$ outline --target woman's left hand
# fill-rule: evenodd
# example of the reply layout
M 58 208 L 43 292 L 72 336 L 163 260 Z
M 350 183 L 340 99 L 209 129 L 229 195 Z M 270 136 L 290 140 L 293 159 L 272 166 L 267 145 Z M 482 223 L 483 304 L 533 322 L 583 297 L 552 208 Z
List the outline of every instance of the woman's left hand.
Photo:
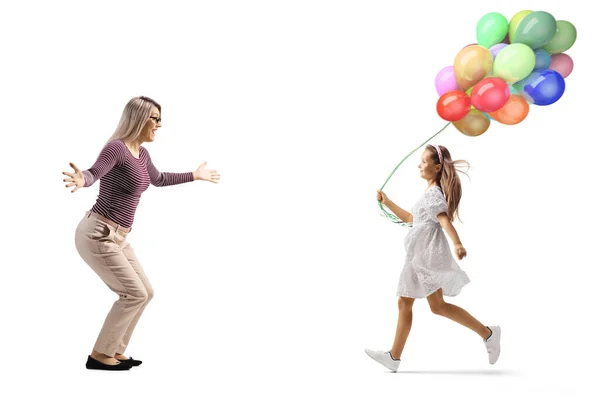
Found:
M 455 246 L 455 252 L 458 259 L 461 260 L 467 255 L 466 249 L 461 245 L 463 244 L 458 244 L 456 245 Z
M 202 180 L 212 182 L 217 184 L 220 179 L 220 174 L 215 170 L 210 170 L 204 169 L 207 163 L 205 160 L 194 173 L 193 171 L 194 180 Z

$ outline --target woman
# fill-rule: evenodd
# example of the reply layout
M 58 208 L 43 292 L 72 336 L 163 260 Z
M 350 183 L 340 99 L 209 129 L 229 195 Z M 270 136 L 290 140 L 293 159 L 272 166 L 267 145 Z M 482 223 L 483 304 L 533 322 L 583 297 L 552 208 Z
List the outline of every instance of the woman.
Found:
M 74 172 L 64 172 L 66 187 L 73 187 L 72 193 L 83 187 L 88 187 L 100 180 L 99 196 L 91 210 L 87 212 L 77 227 L 75 237 L 76 247 L 81 257 L 119 298 L 114 304 L 105 321 L 92 352 L 88 357 L 86 368 L 105 370 L 126 370 L 143 363 L 124 354 L 136 325 L 146 306 L 153 296 L 152 287 L 126 238 L 132 227 L 136 209 L 142 194 L 150 185 L 165 186 L 200 180 L 217 183 L 221 177 L 216 171 L 205 169 L 206 161 L 195 172 L 179 173 L 159 172 L 152 163 L 149 153 L 141 144 L 154 141 L 156 132 L 161 126 L 161 106 L 154 100 L 142 96 L 131 99 L 125 107 L 117 129 L 102 150 L 93 166 L 87 170 L 81 171 L 71 162 Z

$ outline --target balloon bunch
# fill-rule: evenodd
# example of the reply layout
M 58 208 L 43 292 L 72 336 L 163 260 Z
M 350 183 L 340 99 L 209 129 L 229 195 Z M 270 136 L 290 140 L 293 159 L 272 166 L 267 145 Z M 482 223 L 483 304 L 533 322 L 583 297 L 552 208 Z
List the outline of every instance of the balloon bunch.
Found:
M 563 96 L 565 89 L 565 79 L 573 71 L 573 60 L 564 52 L 574 45 L 577 35 L 574 25 L 568 21 L 555 19 L 552 15 L 544 11 L 523 10 L 514 15 L 510 22 L 500 13 L 492 12 L 485 15 L 478 21 L 476 29 L 477 43 L 466 46 L 457 53 L 453 65 L 441 69 L 434 80 L 438 94 L 437 113 L 445 120 L 450 122 L 403 158 L 389 176 L 381 188 L 382 190 L 399 167 L 415 152 L 452 124 L 462 133 L 468 136 L 479 136 L 488 130 L 492 120 L 508 125 L 518 124 L 527 117 L 531 105 L 545 106 L 555 103 Z M 379 202 L 384 218 L 406 227 L 412 226 L 391 213 Z
M 438 94 L 437 111 L 441 118 L 452 123 L 458 131 L 469 136 L 479 136 L 488 130 L 492 120 L 508 125 L 518 124 L 527 117 L 531 105 L 545 106 L 553 104 L 563 96 L 565 89 L 565 79 L 573 71 L 573 59 L 564 52 L 573 46 L 577 36 L 576 28 L 569 21 L 557 20 L 548 12 L 524 10 L 514 15 L 510 21 L 500 13 L 492 12 L 481 17 L 476 26 L 477 43 L 466 46 L 457 53 L 453 65 L 441 69 L 435 78 L 435 86 Z

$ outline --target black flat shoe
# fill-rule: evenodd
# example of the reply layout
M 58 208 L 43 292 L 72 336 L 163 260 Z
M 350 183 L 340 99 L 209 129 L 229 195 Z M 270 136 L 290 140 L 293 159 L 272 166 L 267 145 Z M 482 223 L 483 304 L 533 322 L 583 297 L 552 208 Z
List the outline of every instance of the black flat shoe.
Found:
M 86 369 L 103 370 L 109 370 L 114 371 L 129 370 L 132 366 L 129 364 L 122 362 L 118 364 L 114 365 L 105 364 L 92 358 L 93 357 L 89 356 L 86 363 Z
M 132 367 L 138 366 L 142 364 L 142 361 L 140 360 L 136 360 L 131 357 L 128 358 L 130 359 L 124 360 L 119 360 L 120 362 L 131 366 Z

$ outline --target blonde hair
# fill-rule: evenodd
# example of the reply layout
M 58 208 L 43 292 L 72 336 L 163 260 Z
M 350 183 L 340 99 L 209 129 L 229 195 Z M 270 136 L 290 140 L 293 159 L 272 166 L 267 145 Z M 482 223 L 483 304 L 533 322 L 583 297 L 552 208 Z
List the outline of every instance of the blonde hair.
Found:
M 157 102 L 150 98 L 144 96 L 140 96 L 131 99 L 126 105 L 122 113 L 121 118 L 115 131 L 109 139 L 107 143 L 116 140 L 122 140 L 126 142 L 136 141 L 139 136 L 148 119 L 152 115 L 152 111 L 154 107 L 158 108 L 160 114 L 161 112 L 161 106 Z
M 459 160 L 453 161 L 447 148 L 438 144 L 442 157 L 443 163 L 441 163 L 438 153 L 435 147 L 431 145 L 427 145 L 426 149 L 430 152 L 430 155 L 435 164 L 442 164 L 442 168 L 436 177 L 436 181 L 442 189 L 448 204 L 448 216 L 451 222 L 457 217 L 460 221 L 458 209 L 462 194 L 462 188 L 460 178 L 456 172 L 462 173 L 468 176 L 465 172 L 461 171 L 456 167 L 466 166 L 467 171 L 470 166 L 468 162 L 464 160 Z

